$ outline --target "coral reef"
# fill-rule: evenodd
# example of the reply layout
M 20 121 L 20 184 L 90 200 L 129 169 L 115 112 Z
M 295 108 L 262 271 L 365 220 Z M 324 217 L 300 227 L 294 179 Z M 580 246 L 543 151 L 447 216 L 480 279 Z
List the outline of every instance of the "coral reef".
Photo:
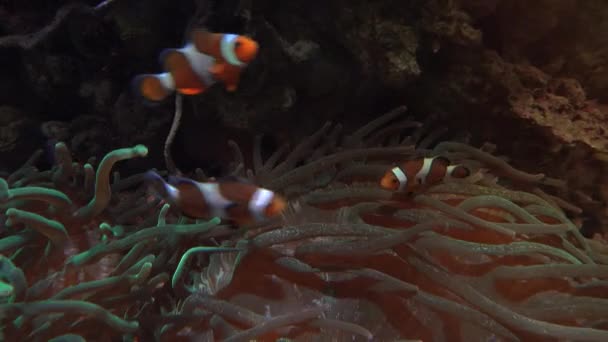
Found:
M 157 165 L 162 156 L 155 144 L 167 134 L 173 101 L 147 108 L 134 100 L 128 86 L 130 78 L 137 73 L 156 68 L 158 52 L 164 48 L 180 46 L 187 29 L 196 26 L 251 35 L 262 45 L 259 57 L 245 73 L 241 89 L 233 95 L 213 88 L 206 95 L 184 100 L 183 126 L 175 133 L 174 156 L 176 166 L 186 170 L 201 167 L 218 176 L 227 168 L 225 140 L 238 138 L 243 145 L 259 132 L 266 133 L 264 152 L 270 152 L 273 147 L 296 142 L 325 121 L 334 120 L 352 129 L 384 110 L 406 103 L 420 122 L 430 114 L 438 114 L 443 125 L 465 129 L 476 143 L 492 140 L 514 165 L 564 179 L 570 184 L 562 196 L 582 209 L 579 219 L 585 222 L 586 235 L 602 231 L 608 220 L 605 175 L 606 146 L 605 45 L 602 16 L 608 9 L 603 1 L 592 0 L 579 4 L 573 1 L 539 1 L 531 5 L 524 1 L 435 0 L 429 1 L 326 1 L 323 6 L 300 0 L 280 5 L 273 1 L 148 1 L 144 4 L 128 0 L 104 2 L 84 1 L 76 4 L 56 0 L 39 7 L 12 1 L 0 5 L 0 72 L 0 115 L 19 113 L 19 120 L 0 120 L 0 154 L 5 162 L 0 166 L 5 172 L 25 161 L 27 155 L 49 138 L 48 131 L 36 134 L 36 128 L 50 123 L 67 126 L 67 137 L 61 137 L 79 159 L 101 158 L 108 147 L 116 148 L 142 143 L 152 147 L 149 165 Z
M 519 63 L 528 61 L 551 75 L 562 77 L 575 78 L 583 84 L 590 98 L 606 101 L 606 65 L 607 41 L 605 36 L 597 33 L 606 29 L 605 17 L 608 12 L 605 2 L 594 0 L 580 3 L 572 0 L 560 1 L 538 1 L 532 4 L 522 0 L 506 1 L 495 0 L 491 1 L 461 0 L 462 6 L 478 20 L 487 33 L 487 41 L 492 42 L 494 48 L 512 61 Z
M 38 171 L 34 166 L 36 156 L 0 182 L 1 229 L 0 316 L 4 338 L 44 340 L 58 337 L 101 341 L 122 338 L 145 340 L 214 340 L 237 341 L 256 339 L 323 340 L 323 335 L 346 341 L 415 339 L 424 340 L 556 340 L 605 341 L 608 337 L 605 306 L 608 248 L 604 241 L 586 239 L 565 213 L 578 208 L 554 195 L 566 185 L 557 179 L 516 169 L 502 158 L 492 154 L 497 147 L 487 143 L 476 149 L 465 140 L 438 142 L 443 132 L 403 117 L 404 108 L 397 108 L 351 133 L 330 122 L 292 149 L 285 145 L 269 156 L 264 156 L 261 135 L 255 139 L 251 165 L 235 142 L 229 142 L 235 156 L 230 172 L 287 195 L 291 205 L 282 217 L 262 224 L 234 230 L 213 219 L 206 222 L 191 222 L 148 194 L 139 174 L 123 179 L 116 172 L 111 182 L 112 166 L 119 161 L 146 156 L 148 150 L 141 145 L 109 152 L 98 165 L 74 163 L 65 144 L 55 144 L 56 163 L 50 171 Z M 376 180 L 396 160 L 441 154 L 474 170 L 467 179 L 445 182 L 412 197 L 380 190 Z
M 608 341 L 606 290 L 608 255 L 608 163 L 606 55 L 606 1 L 441 0 L 325 1 L 322 5 L 309 1 L 128 0 L 72 2 L 59 0 L 36 3 L 5 1 L 0 4 L 0 328 L 3 340 L 237 340 L 264 339 L 322 340 L 329 334 L 339 340 L 557 340 Z M 212 88 L 202 96 L 146 107 L 131 95 L 128 84 L 134 74 L 155 68 L 159 50 L 182 45 L 185 31 L 196 26 L 251 35 L 261 43 L 260 56 L 245 73 L 238 93 Z M 169 173 L 183 172 L 199 179 L 226 174 L 241 176 L 287 196 L 291 205 L 282 218 L 261 225 L 235 229 L 216 220 L 194 222 L 148 194 L 141 175 L 121 176 L 159 165 L 164 155 Z M 377 187 L 378 177 L 396 161 L 440 154 L 475 170 L 466 180 L 445 182 L 415 196 L 392 194 Z M 407 102 L 413 118 L 403 118 L 403 107 L 378 117 L 378 113 Z M 163 149 L 173 112 L 183 123 L 173 127 Z M 47 146 L 26 161 L 32 150 Z
M 432 95 L 430 100 L 421 105 L 437 115 L 436 120 L 453 130 L 469 132 L 475 141 L 480 142 L 489 140 L 497 144 L 501 153 L 510 157 L 515 165 L 563 179 L 569 184 L 562 196 L 582 208 L 581 219 L 587 222 L 588 231 L 602 232 L 608 219 L 606 213 L 605 180 L 607 135 L 605 126 L 606 116 L 605 106 L 587 98 L 579 82 L 573 79 L 553 77 L 530 65 L 521 65 L 507 62 L 495 52 L 485 50 L 440 57 L 438 59 L 477 60 L 476 66 L 472 67 L 463 65 L 446 68 L 441 75 L 437 75 L 416 91 Z

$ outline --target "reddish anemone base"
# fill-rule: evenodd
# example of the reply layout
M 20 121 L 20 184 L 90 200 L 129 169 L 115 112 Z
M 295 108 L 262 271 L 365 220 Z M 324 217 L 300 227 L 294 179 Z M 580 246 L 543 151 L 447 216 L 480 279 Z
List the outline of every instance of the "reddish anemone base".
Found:
M 297 212 L 289 214 L 280 226 L 265 227 L 247 234 L 249 249 L 240 262 L 236 261 L 237 252 L 212 257 L 210 266 L 194 279 L 195 294 L 188 298 L 200 308 L 223 314 L 224 323 L 236 330 L 250 329 L 270 317 L 279 317 L 308 308 L 321 307 L 328 321 L 324 323 L 305 321 L 300 324 L 258 335 L 257 340 L 272 340 L 282 335 L 300 341 L 317 340 L 323 335 L 341 340 L 364 340 L 371 335 L 376 340 L 412 339 L 425 341 L 524 340 L 550 341 L 560 339 L 600 341 L 608 335 L 608 330 L 604 330 L 606 309 L 602 308 L 607 286 L 601 279 L 607 276 L 606 256 L 596 251 L 559 209 L 533 194 L 463 183 L 440 185 L 419 196 L 408 198 L 387 194 L 385 199 L 335 199 L 336 189 L 318 191 L 314 196 L 304 196 Z M 376 191 L 373 185 L 345 185 L 346 192 Z M 217 328 L 214 337 L 221 339 L 230 337 Z M 353 326 L 343 327 L 336 320 L 350 322 Z M 317 200 L 324 197 L 333 199 L 327 203 Z M 445 192 L 460 187 L 460 193 Z M 305 201 L 315 197 L 314 205 Z M 509 196 L 497 197 L 499 191 Z

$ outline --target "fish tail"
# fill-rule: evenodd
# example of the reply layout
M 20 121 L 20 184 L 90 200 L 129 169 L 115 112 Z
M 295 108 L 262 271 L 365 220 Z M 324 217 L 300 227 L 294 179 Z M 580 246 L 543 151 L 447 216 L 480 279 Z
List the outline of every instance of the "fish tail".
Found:
M 160 73 L 158 74 L 142 74 L 135 77 L 132 82 L 132 89 L 135 94 L 151 102 L 158 102 L 163 100 L 175 91 L 175 86 L 173 76 L 169 73 Z
M 150 170 L 145 173 L 144 176 L 145 181 L 148 186 L 147 192 L 157 198 L 168 202 L 172 204 L 177 202 L 180 194 L 178 189 L 173 186 L 163 179 L 156 171 Z
M 49 165 L 55 165 L 57 162 L 57 160 L 55 152 L 55 146 L 57 142 L 58 144 L 58 140 L 54 138 L 48 138 L 48 139 L 44 144 L 43 154 L 45 158 Z

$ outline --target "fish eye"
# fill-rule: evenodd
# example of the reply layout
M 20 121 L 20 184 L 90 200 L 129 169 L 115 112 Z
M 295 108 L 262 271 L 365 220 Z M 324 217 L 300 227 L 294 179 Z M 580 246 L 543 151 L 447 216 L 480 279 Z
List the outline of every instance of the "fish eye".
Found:
M 392 179 L 392 183 L 396 184 L 398 181 L 397 179 Z
M 242 44 L 240 41 L 236 41 L 234 45 L 234 48 L 238 49 Z

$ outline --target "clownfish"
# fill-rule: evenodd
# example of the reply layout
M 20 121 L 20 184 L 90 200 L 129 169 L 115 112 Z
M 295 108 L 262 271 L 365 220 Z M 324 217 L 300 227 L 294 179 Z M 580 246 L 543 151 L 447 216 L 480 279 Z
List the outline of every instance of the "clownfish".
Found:
M 198 182 L 188 178 L 171 176 L 167 182 L 155 171 L 148 171 L 145 176 L 146 180 L 152 184 L 157 194 L 164 200 L 176 208 L 185 216 L 195 219 L 208 219 L 215 217 L 232 221 L 240 225 L 262 222 L 266 220 L 280 215 L 286 207 L 286 202 L 284 198 L 270 190 L 262 188 L 236 177 L 226 177 L 214 182 Z
M 443 157 L 438 156 L 436 157 L 419 159 L 407 161 L 388 170 L 383 176 L 380 181 L 380 186 L 387 190 L 411 193 L 423 188 L 437 184 L 447 179 L 454 178 L 463 178 L 468 177 L 471 173 L 469 169 L 462 165 L 452 165 L 450 161 Z
M 241 72 L 257 55 L 259 47 L 258 43 L 252 39 L 245 36 L 226 33 L 212 33 L 202 29 L 197 29 L 192 31 L 190 39 L 186 45 L 178 49 L 173 48 L 163 50 L 160 55 L 160 60 L 165 72 L 156 74 L 144 74 L 136 76 L 133 80 L 133 86 L 136 93 L 151 101 L 160 101 L 164 99 L 175 91 L 185 95 L 198 95 L 217 82 L 222 82 L 228 91 L 235 91 L 239 82 Z

